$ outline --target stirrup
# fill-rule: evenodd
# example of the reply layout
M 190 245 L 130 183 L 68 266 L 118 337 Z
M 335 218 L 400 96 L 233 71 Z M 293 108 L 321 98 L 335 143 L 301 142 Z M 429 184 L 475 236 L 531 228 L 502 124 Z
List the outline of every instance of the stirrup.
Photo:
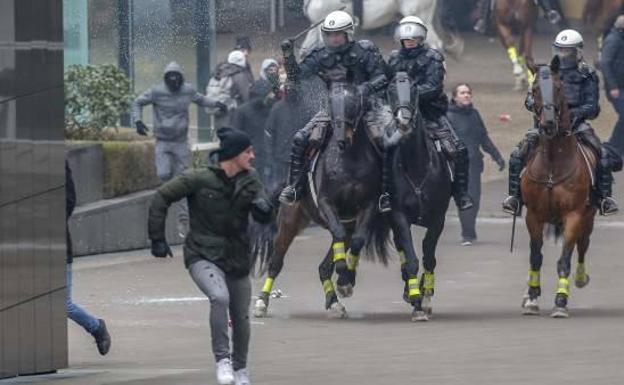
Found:
M 510 195 L 503 201 L 502 206 L 502 210 L 506 213 L 516 216 L 520 216 L 522 211 L 522 205 L 519 198 L 515 196 L 511 195 Z
M 618 206 L 615 200 L 611 197 L 604 197 L 600 202 L 599 208 L 600 214 L 600 215 L 605 216 L 609 216 L 617 213 L 619 210 Z
M 460 196 L 456 199 L 456 204 L 459 211 L 464 211 L 474 207 L 474 203 L 469 195 L 465 194 Z
M 296 203 L 299 197 L 298 196 L 296 187 L 289 185 L 282 190 L 282 191 L 279 196 L 279 201 L 282 203 L 290 206 Z
M 384 213 L 390 212 L 392 211 L 391 202 L 391 198 L 389 193 L 386 192 L 380 195 L 378 202 L 378 208 L 379 212 Z

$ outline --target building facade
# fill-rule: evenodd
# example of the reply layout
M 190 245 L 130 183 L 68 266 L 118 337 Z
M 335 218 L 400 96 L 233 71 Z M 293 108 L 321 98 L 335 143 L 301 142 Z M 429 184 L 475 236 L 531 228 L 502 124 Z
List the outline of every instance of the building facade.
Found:
M 67 325 L 65 307 L 66 284 L 65 279 L 64 147 L 63 40 L 63 25 L 62 0 L 0 0 L 0 378 L 54 371 L 67 366 Z

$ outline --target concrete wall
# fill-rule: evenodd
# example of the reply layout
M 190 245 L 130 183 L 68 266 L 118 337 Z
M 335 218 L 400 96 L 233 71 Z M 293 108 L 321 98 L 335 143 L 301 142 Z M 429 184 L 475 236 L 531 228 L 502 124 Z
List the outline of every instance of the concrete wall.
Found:
M 1 0 L 0 5 L 0 378 L 21 375 L 50 372 L 67 366 L 67 325 L 65 308 L 66 284 L 65 280 L 64 169 L 64 138 L 62 0 Z

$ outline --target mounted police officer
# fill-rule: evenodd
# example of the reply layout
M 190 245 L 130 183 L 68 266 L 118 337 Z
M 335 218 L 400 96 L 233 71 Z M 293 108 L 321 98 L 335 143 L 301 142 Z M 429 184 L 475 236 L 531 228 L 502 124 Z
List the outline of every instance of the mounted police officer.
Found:
M 436 50 L 427 46 L 424 42 L 427 35 L 427 27 L 421 19 L 415 16 L 407 16 L 400 21 L 397 31 L 397 37 L 401 44 L 401 48 L 392 52 L 388 64 L 388 78 L 394 78 L 397 72 L 406 72 L 417 92 L 419 100 L 419 108 L 425 120 L 435 139 L 439 140 L 443 151 L 454 164 L 454 174 L 453 195 L 459 210 L 466 210 L 473 206 L 472 200 L 467 193 L 468 175 L 468 152 L 466 147 L 457 136 L 445 115 L 448 107 L 448 99 L 444 91 L 445 68 L 443 55 Z M 380 198 L 379 207 L 380 211 L 385 212 L 390 211 L 391 162 L 389 159 L 391 151 L 386 151 L 387 155 L 384 161 L 384 192 Z
M 329 89 L 332 83 L 336 81 L 346 81 L 356 86 L 359 92 L 364 100 L 386 87 L 385 63 L 379 50 L 373 43 L 367 40 L 355 41 L 353 37 L 354 31 L 354 23 L 352 18 L 348 13 L 341 11 L 334 11 L 327 16 L 321 26 L 324 42 L 324 46 L 311 51 L 299 64 L 295 61 L 293 40 L 285 40 L 281 46 L 283 52 L 285 65 L 289 80 L 296 82 L 302 78 L 317 75 L 323 80 Z M 291 157 L 288 184 L 280 195 L 280 202 L 287 204 L 292 204 L 298 200 L 300 195 L 301 182 L 306 166 L 305 154 L 310 142 L 310 136 L 314 130 L 316 137 L 324 137 L 324 133 L 330 125 L 330 119 L 325 111 L 321 111 L 303 128 L 294 135 Z
M 562 31 L 558 34 L 553 45 L 553 53 L 559 56 L 561 64 L 560 74 L 563 85 L 563 91 L 570 109 L 572 133 L 576 136 L 579 141 L 591 147 L 597 155 L 599 160 L 596 167 L 596 183 L 594 187 L 598 205 L 601 215 L 611 215 L 618 211 L 617 203 L 611 196 L 613 178 L 612 173 L 613 169 L 621 168 L 621 158 L 607 146 L 602 145 L 600 140 L 586 120 L 596 119 L 600 111 L 599 102 L 599 87 L 598 78 L 594 69 L 582 60 L 583 39 L 580 33 L 571 29 Z M 511 154 L 509 165 L 509 196 L 503 201 L 503 210 L 508 213 L 516 215 L 520 213 L 521 205 L 520 174 L 525 165 L 529 154 L 539 139 L 538 128 L 532 128 L 527 133 L 524 139 Z M 534 100 L 530 91 L 524 105 L 532 112 Z

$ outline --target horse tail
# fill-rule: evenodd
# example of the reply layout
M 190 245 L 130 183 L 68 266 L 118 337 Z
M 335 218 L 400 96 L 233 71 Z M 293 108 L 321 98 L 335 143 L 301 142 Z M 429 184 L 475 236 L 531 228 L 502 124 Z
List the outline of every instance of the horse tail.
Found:
M 554 239 L 555 243 L 559 243 L 558 242 L 561 237 L 563 233 L 563 224 L 558 224 L 554 225 L 552 224 L 548 224 L 545 229 L 545 235 L 547 239 Z
M 390 224 L 383 214 L 379 213 L 375 207 L 375 212 L 368 224 L 366 230 L 366 242 L 365 246 L 366 250 L 366 255 L 370 258 L 378 261 L 387 266 L 389 259 L 389 252 L 388 248 L 390 231 Z
M 458 32 L 456 26 L 452 23 L 447 22 L 448 18 L 445 15 L 445 6 L 443 5 L 444 1 L 436 1 L 432 22 L 434 30 L 439 32 L 440 37 L 445 52 L 446 52 L 454 59 L 458 60 L 462 55 L 464 48 L 464 40 Z
M 273 242 L 278 231 L 277 219 L 273 219 L 269 224 L 262 224 L 257 222 L 250 216 L 248 228 L 248 234 L 250 241 L 250 259 L 251 273 L 254 278 L 262 277 L 267 272 L 269 263 L 272 257 L 274 249 Z M 273 207 L 279 207 L 279 195 L 280 189 L 278 188 L 268 197 Z

